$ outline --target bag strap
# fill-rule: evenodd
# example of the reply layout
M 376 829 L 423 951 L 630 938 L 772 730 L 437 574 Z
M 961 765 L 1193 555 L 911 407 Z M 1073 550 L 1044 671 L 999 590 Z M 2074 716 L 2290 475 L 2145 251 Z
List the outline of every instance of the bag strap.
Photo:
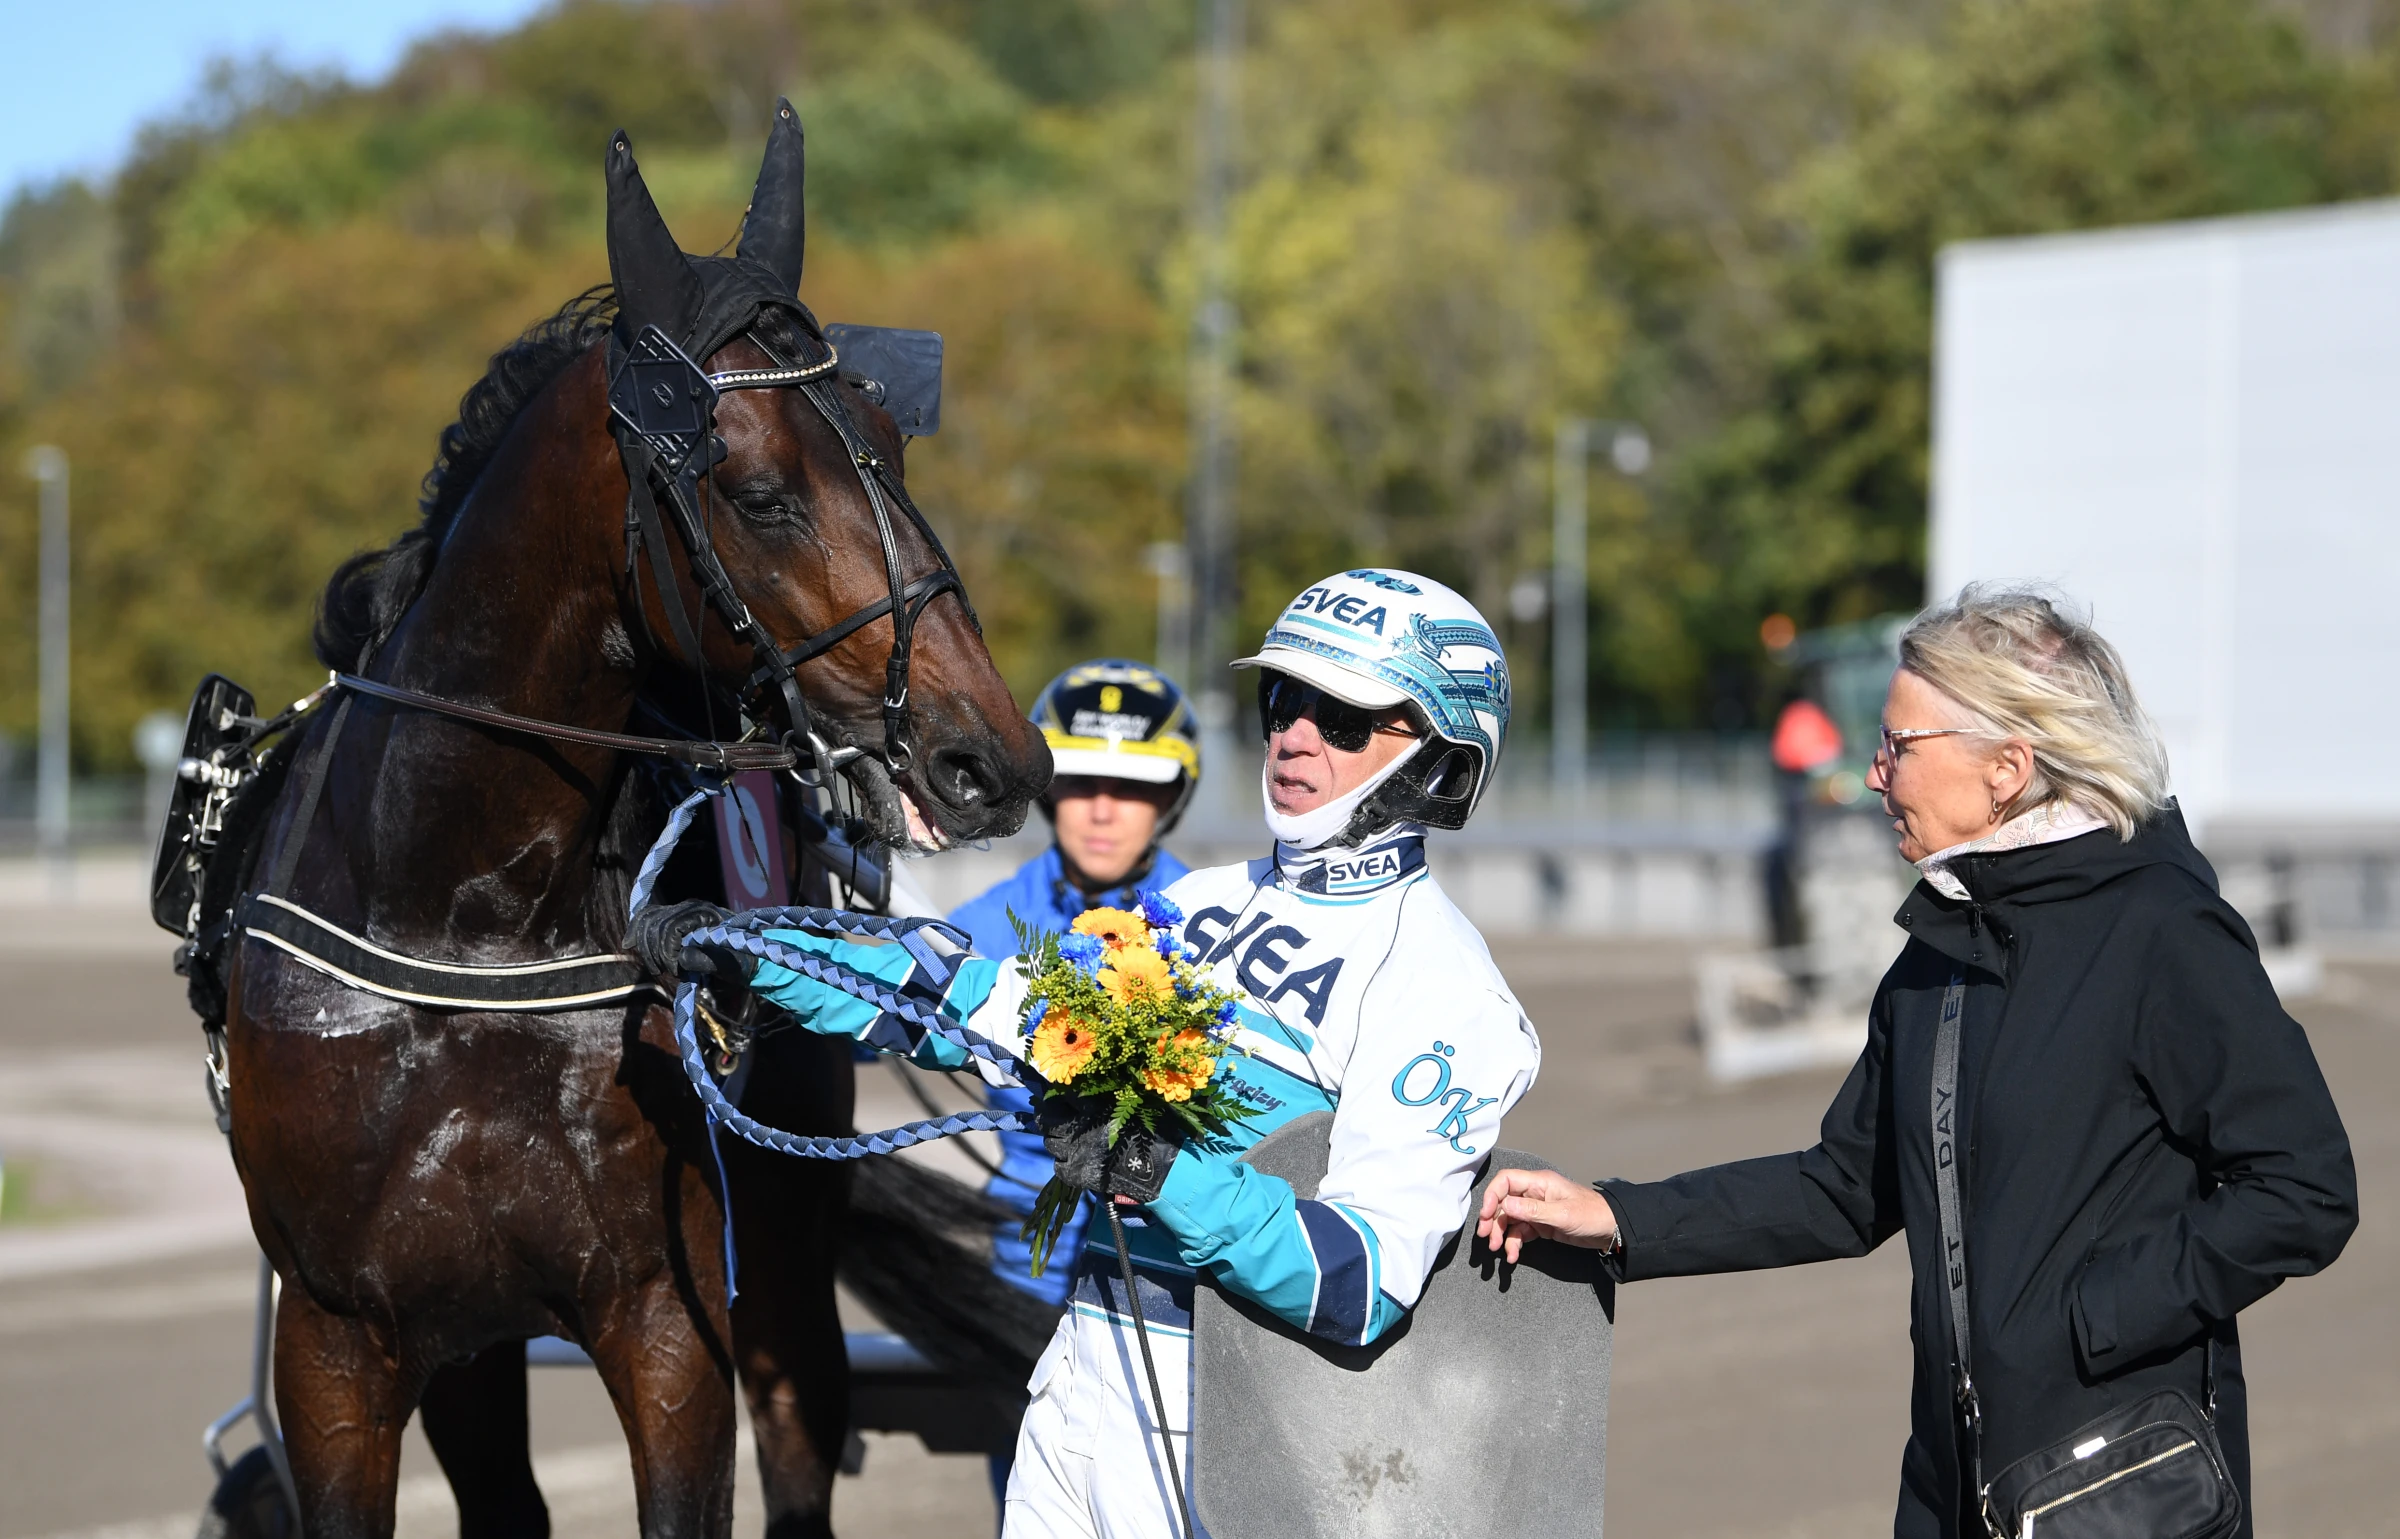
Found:
M 1952 1326 L 1954 1392 L 1968 1432 L 1969 1488 L 1980 1498 L 1980 1407 L 1972 1377 L 1967 1272 L 1958 1177 L 1958 1075 L 1965 986 L 1964 971 L 1955 971 L 1945 989 L 1938 1023 L 1931 1083 L 1931 1140 L 1943 1250 L 1943 1267 Z

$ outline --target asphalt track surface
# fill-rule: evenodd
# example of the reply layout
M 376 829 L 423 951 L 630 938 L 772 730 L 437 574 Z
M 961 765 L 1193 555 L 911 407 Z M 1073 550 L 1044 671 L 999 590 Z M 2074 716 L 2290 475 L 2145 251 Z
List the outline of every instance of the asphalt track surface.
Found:
M 233 1178 L 199 1096 L 196 1034 L 161 945 L 127 925 L 13 924 L 0 948 L 0 1150 L 21 1193 L 0 1233 L 0 1539 L 183 1539 L 209 1487 L 197 1432 L 244 1388 L 254 1262 Z M 1639 1284 L 1619 1296 L 1606 1530 L 1616 1539 L 1812 1539 L 1887 1533 L 1907 1412 L 1906 1259 L 1896 1242 L 1869 1259 L 1766 1274 Z M 2299 1004 L 2358 1150 L 2367 1221 L 2329 1274 L 2289 1285 L 2244 1315 L 2245 1356 L 2253 1382 L 2258 1533 L 2322 1538 L 2392 1534 L 2388 1471 L 2400 1432 L 2400 1235 L 2382 1217 L 2383 1179 L 2400 1168 L 2400 966 L 2336 966 L 2325 996 Z M 1505 1134 L 1580 1174 L 1643 1177 L 1807 1143 L 1840 1075 L 1829 1070 L 1727 1089 L 1707 1084 L 1691 1034 L 1690 957 L 1672 943 L 1638 946 L 1563 940 L 1495 948 L 1545 1037 L 1543 1077 Z M 632 1534 L 631 1484 L 613 1411 L 588 1371 L 545 1370 L 535 1378 L 536 1460 L 560 1534 Z M 836 1522 L 850 1536 L 988 1534 L 992 1511 L 979 1459 L 928 1456 L 911 1438 L 873 1440 L 863 1475 L 839 1483 Z M 400 1532 L 409 1537 L 455 1534 L 455 1509 L 414 1429 L 404 1458 Z M 745 1456 L 736 1531 L 755 1536 L 762 1524 Z M 870 1083 L 873 1101 L 903 1113 L 896 1088 Z

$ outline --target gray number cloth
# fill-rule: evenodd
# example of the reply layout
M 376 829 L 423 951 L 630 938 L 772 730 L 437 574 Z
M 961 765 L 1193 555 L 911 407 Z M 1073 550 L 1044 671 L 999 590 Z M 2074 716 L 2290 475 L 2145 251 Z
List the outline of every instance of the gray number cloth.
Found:
M 1501 1267 L 1474 1237 L 1471 1222 L 1443 1248 L 1411 1317 L 1370 1348 L 1340 1347 L 1306 1335 L 1202 1277 L 1195 1298 L 1193 1481 L 1197 1514 L 1211 1539 L 1434 1539 L 1481 1532 L 1521 1539 L 1597 1539 L 1601 1531 L 1614 1291 L 1595 1254 L 1545 1241 L 1528 1245 L 1518 1267 Z M 1252 1148 L 1245 1162 L 1289 1181 L 1301 1197 L 1314 1196 L 1327 1164 L 1332 1116 L 1321 1111 L 1296 1119 Z M 1475 1191 L 1499 1168 L 1556 1168 L 1535 1156 L 1504 1149 L 1492 1152 Z

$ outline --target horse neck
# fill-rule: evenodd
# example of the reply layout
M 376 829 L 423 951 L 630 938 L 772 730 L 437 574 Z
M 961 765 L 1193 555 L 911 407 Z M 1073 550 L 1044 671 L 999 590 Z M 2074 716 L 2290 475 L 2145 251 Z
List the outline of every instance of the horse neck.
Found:
M 420 595 L 373 664 L 377 677 L 412 689 L 564 725 L 623 731 L 642 677 L 624 635 L 619 574 L 623 484 L 598 397 L 596 365 L 588 358 L 532 403 L 458 512 Z M 604 817 L 625 767 L 612 751 L 484 729 L 426 711 L 374 706 L 362 699 L 342 757 L 356 804 L 342 820 L 357 894 L 371 933 L 430 939 L 463 953 L 542 954 L 588 942 L 595 857 Z

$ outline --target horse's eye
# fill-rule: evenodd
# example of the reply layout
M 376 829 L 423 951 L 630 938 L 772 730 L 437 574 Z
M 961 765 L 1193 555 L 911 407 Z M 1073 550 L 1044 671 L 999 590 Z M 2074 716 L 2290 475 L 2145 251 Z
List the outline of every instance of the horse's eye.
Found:
M 744 518 L 757 524 L 785 524 L 799 522 L 801 513 L 797 499 L 783 493 L 759 489 L 749 489 L 730 494 L 729 500 Z

